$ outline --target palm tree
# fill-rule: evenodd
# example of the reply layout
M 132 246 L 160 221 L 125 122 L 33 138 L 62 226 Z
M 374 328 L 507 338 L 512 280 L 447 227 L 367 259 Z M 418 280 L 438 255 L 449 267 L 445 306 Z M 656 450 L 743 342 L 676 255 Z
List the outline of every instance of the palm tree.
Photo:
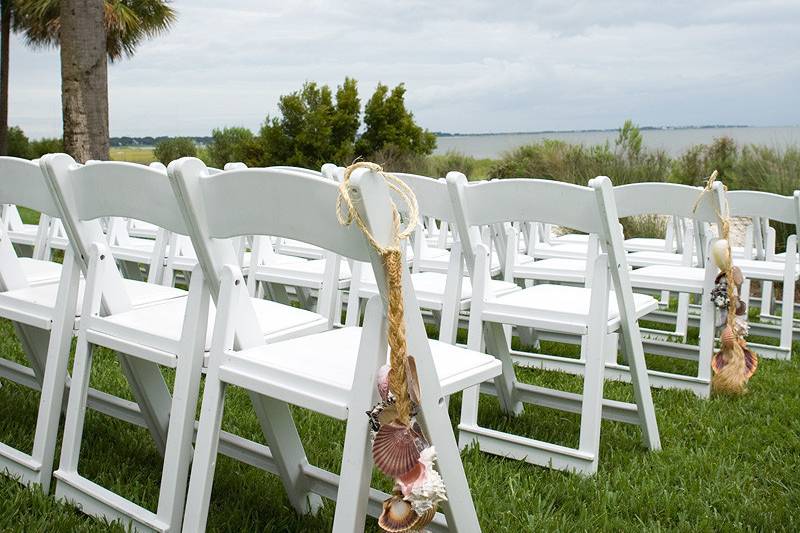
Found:
M 37 47 L 61 46 L 62 76 L 62 101 L 64 128 L 65 150 L 79 160 L 108 158 L 108 107 L 106 58 L 112 62 L 134 55 L 138 45 L 147 39 L 165 33 L 176 20 L 176 13 L 167 0 L 13 0 L 13 28 L 24 35 L 28 44 Z M 0 136 L 4 123 L 2 113 L 2 94 L 0 94 Z M 8 86 L 5 82 L 1 90 L 6 93 Z M 12 0 L 1 0 L 4 6 Z
M 0 112 L 0 156 L 8 155 L 8 93 L 9 71 L 9 50 L 11 27 L 12 5 L 11 0 L 0 0 Z

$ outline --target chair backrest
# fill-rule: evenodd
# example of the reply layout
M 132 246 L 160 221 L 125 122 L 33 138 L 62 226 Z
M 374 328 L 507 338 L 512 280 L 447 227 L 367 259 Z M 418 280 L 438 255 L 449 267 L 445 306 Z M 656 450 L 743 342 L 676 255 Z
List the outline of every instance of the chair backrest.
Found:
M 449 197 L 445 180 L 418 175 L 405 173 L 395 173 L 396 176 L 409 186 L 416 196 L 420 216 L 425 217 L 431 217 L 437 220 L 450 223 L 454 222 L 453 212 Z
M 224 265 L 238 265 L 231 246 L 219 246 L 222 240 L 244 235 L 268 235 L 293 239 L 318 246 L 349 259 L 373 262 L 373 267 L 381 265 L 380 260 L 356 225 L 343 226 L 337 221 L 336 208 L 339 191 L 337 183 L 305 172 L 268 168 L 233 170 L 221 175 L 209 175 L 203 162 L 195 158 L 183 158 L 171 163 L 168 172 L 181 205 L 203 273 L 214 291 L 218 292 L 221 273 Z M 381 177 L 365 169 L 359 169 L 350 177 L 355 196 L 360 198 L 362 214 L 378 242 L 388 243 L 391 235 L 392 219 L 388 188 Z M 241 345 L 259 342 L 254 333 L 254 325 L 250 324 L 236 331 Z M 379 286 L 385 297 L 382 268 L 375 268 Z
M 468 183 L 464 174 L 452 172 L 446 177 L 457 226 L 468 268 L 473 268 L 475 250 L 480 241 L 477 226 L 493 225 L 506 222 L 527 221 L 546 223 L 569 227 L 582 232 L 599 234 L 603 239 L 612 237 L 603 235 L 599 223 L 602 217 L 592 188 L 548 180 L 522 178 Z M 619 237 L 616 231 L 614 236 Z
M 53 198 L 39 164 L 28 160 L 11 157 L 0 157 L 0 204 L 13 204 L 30 208 L 52 217 L 59 217 L 59 210 Z
M 763 218 L 794 225 L 796 234 L 800 229 L 800 191 L 795 191 L 794 196 L 784 196 L 772 193 L 756 191 L 744 191 L 739 190 L 727 192 L 727 198 L 730 216 L 754 218 Z
M 128 217 L 153 224 L 172 232 L 183 234 L 188 233 L 166 174 L 156 168 L 126 162 L 97 162 L 86 165 L 78 164 L 67 154 L 47 154 L 40 162 L 58 206 L 70 243 L 85 274 L 88 268 L 88 253 L 92 242 L 106 242 L 100 223 L 100 217 Z M 130 302 L 121 283 L 121 275 L 116 276 L 104 290 L 104 305 L 107 311 L 115 313 L 130 307 Z
M 701 222 L 716 224 L 720 221 L 718 215 L 724 190 L 721 183 L 715 182 L 711 193 L 702 193 L 703 188 L 671 183 L 648 182 L 623 185 L 614 187 L 614 193 L 617 210 L 620 218 L 639 215 L 669 215 L 691 219 Z

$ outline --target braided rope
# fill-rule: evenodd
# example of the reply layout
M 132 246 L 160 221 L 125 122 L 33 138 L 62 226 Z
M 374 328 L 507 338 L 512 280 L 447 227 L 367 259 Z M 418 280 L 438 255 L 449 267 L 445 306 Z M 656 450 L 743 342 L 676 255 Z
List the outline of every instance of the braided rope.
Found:
M 340 185 L 336 208 L 339 223 L 345 226 L 355 222 L 372 246 L 376 249 L 382 260 L 388 288 L 388 306 L 387 314 L 390 355 L 389 389 L 395 396 L 399 422 L 410 425 L 412 407 L 408 387 L 408 378 L 406 371 L 407 347 L 402 289 L 402 277 L 403 263 L 400 242 L 411 234 L 416 226 L 419 215 L 417 201 L 413 192 L 407 184 L 392 174 L 384 172 L 379 165 L 368 162 L 356 162 L 345 169 L 343 181 Z M 402 227 L 399 213 L 395 204 L 391 201 L 393 222 L 392 241 L 387 247 L 378 242 L 370 231 L 366 223 L 354 206 L 350 193 L 350 176 L 357 168 L 366 168 L 381 175 L 389 187 L 399 195 L 408 208 L 408 220 L 406 226 Z

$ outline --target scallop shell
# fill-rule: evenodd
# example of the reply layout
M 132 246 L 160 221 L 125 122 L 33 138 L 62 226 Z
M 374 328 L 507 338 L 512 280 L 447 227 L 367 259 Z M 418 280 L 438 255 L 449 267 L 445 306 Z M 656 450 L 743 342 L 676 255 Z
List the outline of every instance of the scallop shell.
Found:
M 736 306 L 735 314 L 738 316 L 742 316 L 746 315 L 747 309 L 747 305 L 744 301 L 740 300 L 738 300 Z
M 726 326 L 723 330 L 720 335 L 720 339 L 722 347 L 726 349 L 732 349 L 736 341 L 736 336 L 733 330 L 730 326 Z
M 433 507 L 422 515 L 419 515 L 414 511 L 409 503 L 403 499 L 402 495 L 398 493 L 394 493 L 391 497 L 384 501 L 382 512 L 378 520 L 379 526 L 385 531 L 392 533 L 400 533 L 413 530 L 416 531 L 423 528 L 432 521 L 436 513 L 436 507 Z
M 399 477 L 409 472 L 418 462 L 420 451 L 426 447 L 425 440 L 419 432 L 412 428 L 393 422 L 382 424 L 375 437 L 372 451 L 374 463 L 382 473 L 394 478 Z

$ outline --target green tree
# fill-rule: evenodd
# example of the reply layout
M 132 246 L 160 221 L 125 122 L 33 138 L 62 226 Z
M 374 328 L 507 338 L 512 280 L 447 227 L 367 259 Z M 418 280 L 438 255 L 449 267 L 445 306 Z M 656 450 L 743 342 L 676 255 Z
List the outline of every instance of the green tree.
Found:
M 638 126 L 628 118 L 623 125 L 615 142 L 616 147 L 618 152 L 630 161 L 638 160 L 642 154 L 642 137 Z
M 187 137 L 176 137 L 167 139 L 160 141 L 155 145 L 154 152 L 155 158 L 167 166 L 172 161 L 183 157 L 197 157 L 197 148 L 193 140 Z
M 316 169 L 327 162 L 349 163 L 348 158 L 352 158 L 352 149 L 358 127 L 360 108 L 355 80 L 346 79 L 344 84 L 337 89 L 337 98 L 334 104 L 332 90 L 326 85 L 321 86 L 313 82 L 306 82 L 301 90 L 281 97 L 279 101 L 279 116 L 267 117 L 260 130 L 257 141 L 259 150 L 248 163 L 261 166 L 278 165 L 290 165 Z
M 26 158 L 31 158 L 31 153 L 29 140 L 28 138 L 20 127 L 16 126 L 8 129 L 8 140 L 7 155 L 15 157 Z
M 44 138 L 32 141 L 30 144 L 30 158 L 38 158 L 49 153 L 57 153 L 64 152 L 64 147 L 63 138 Z
M 226 127 L 221 129 L 214 129 L 212 132 L 212 139 L 206 148 L 209 165 L 222 169 L 227 162 L 243 162 L 250 158 L 252 147 L 255 141 L 255 136 L 249 129 L 242 127 Z
M 82 162 L 88 159 L 109 159 L 108 126 L 108 95 L 106 58 L 113 62 L 125 56 L 131 57 L 141 42 L 166 31 L 177 17 L 168 0 L 13 0 L 13 28 L 23 33 L 28 43 L 34 46 L 60 46 L 62 69 L 62 103 L 65 150 Z M 2 107 L 3 97 L 0 93 L 0 143 L 4 121 Z M 3 80 L 2 91 L 7 91 L 7 80 Z M 4 49 L 4 66 L 9 63 Z M 4 6 L 11 0 L 3 0 Z
M 420 155 L 429 155 L 436 146 L 436 139 L 434 134 L 418 126 L 414 121 L 413 114 L 406 109 L 404 100 L 405 88 L 403 84 L 399 84 L 390 92 L 388 86 L 379 83 L 373 95 L 367 103 L 365 109 L 364 121 L 366 129 L 356 144 L 356 153 L 367 158 L 387 146 L 392 146 L 401 152 Z

